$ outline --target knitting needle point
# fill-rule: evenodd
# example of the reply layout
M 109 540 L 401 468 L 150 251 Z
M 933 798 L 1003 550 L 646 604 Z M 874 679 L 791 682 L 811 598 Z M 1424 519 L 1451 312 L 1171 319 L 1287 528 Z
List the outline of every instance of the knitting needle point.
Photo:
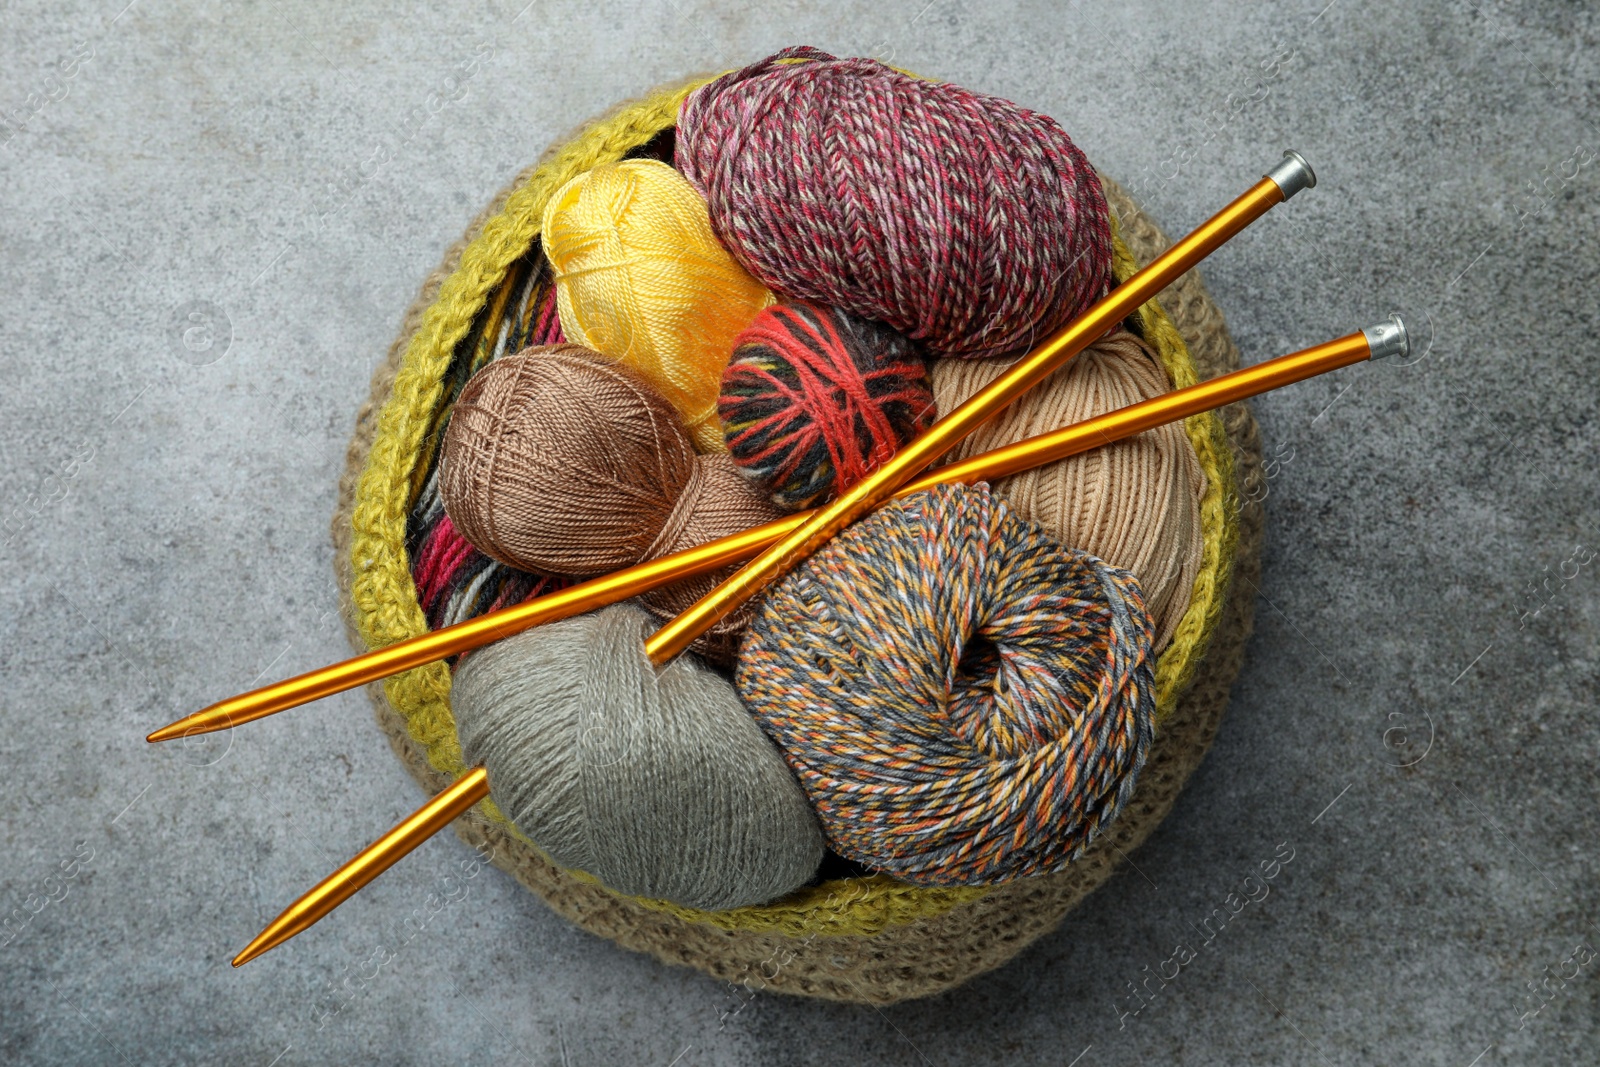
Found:
M 332 875 L 293 903 L 247 945 L 232 961 L 233 967 L 239 967 L 307 929 L 434 834 L 489 795 L 486 771 L 480 767 L 469 771 L 448 788 L 361 852 Z
M 150 733 L 146 740 L 152 743 L 232 727 L 486 644 L 536 625 L 601 606 L 691 576 L 703 574 L 792 542 L 801 529 L 812 529 L 823 517 L 814 511 L 633 568 L 496 613 L 492 613 L 219 702 Z M 990 415 L 1104 333 L 1280 201 L 1316 184 L 1311 168 L 1298 153 L 1286 152 L 1283 161 L 1239 198 L 1126 281 L 1094 307 L 901 452 L 917 450 L 915 461 L 904 465 L 898 457 L 878 473 L 890 470 L 895 484 L 863 504 L 862 483 L 843 498 L 857 515 L 880 502 L 959 438 L 932 447 L 925 444 L 942 426 L 948 439 L 951 421 L 979 401 Z M 651 658 L 669 659 L 758 587 L 725 583 L 705 599 L 676 620 L 652 641 Z M 772 539 L 733 544 L 761 531 L 774 532 Z M 963 419 L 964 437 L 988 416 Z M 847 523 L 829 519 L 830 536 Z M 1009 391 L 1005 400 L 996 400 L 997 390 Z M 807 540 L 812 548 L 827 538 Z M 837 502 L 826 514 L 839 513 Z M 876 474 L 867 481 L 881 485 Z
M 531 601 L 490 613 L 221 701 L 152 732 L 146 739 L 152 743 L 229 728 L 497 641 L 537 625 L 602 607 L 678 580 L 710 572 L 748 558 L 803 520 L 805 515 L 795 515 L 548 594 Z
M 1391 320 L 1316 346 L 1154 398 L 938 470 L 909 484 L 904 492 L 912 492 L 948 481 L 969 481 L 1002 477 L 1139 434 L 1152 428 L 1210 410 L 1361 361 L 1406 353 L 1409 341 L 1403 324 L 1397 315 Z M 295 902 L 235 959 L 235 967 L 304 931 L 407 853 L 488 794 L 486 771 L 481 766 L 470 769 L 454 784 Z

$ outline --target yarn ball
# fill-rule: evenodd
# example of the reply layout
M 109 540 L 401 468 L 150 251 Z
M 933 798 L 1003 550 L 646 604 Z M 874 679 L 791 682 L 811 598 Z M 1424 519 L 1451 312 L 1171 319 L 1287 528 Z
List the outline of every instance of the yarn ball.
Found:
M 701 451 L 720 452 L 724 447 L 715 407 L 721 373 L 732 351 L 734 338 L 774 296 L 735 262 L 713 234 L 704 201 L 670 165 L 656 160 L 634 159 L 598 166 L 569 180 L 547 202 L 541 226 L 544 249 L 555 277 L 559 320 L 565 338 L 617 359 L 635 370 L 675 408 Z
M 798 774 L 834 851 L 917 885 L 989 884 L 1059 870 L 1082 852 L 1129 798 L 1152 740 L 1154 703 L 1151 625 L 1134 576 L 1056 542 L 983 485 L 939 487 L 896 500 L 842 533 L 770 591 L 742 646 L 736 681 L 740 695 Z
M 859 482 L 935 421 L 936 412 L 924 362 L 908 338 L 889 327 L 840 310 L 805 301 L 769 306 L 738 336 L 732 358 L 723 374 L 718 407 L 727 448 L 737 466 L 781 507 L 793 511 L 818 505 Z
M 461 535 L 487 556 L 520 569 L 580 578 L 603 574 L 772 521 L 782 514 L 740 474 L 727 454 L 697 454 L 674 409 L 633 370 L 579 345 L 534 347 L 487 364 L 466 384 L 453 408 L 442 447 L 439 488 L 446 511 Z M 732 570 L 646 593 L 645 604 L 663 618 L 673 617 Z M 745 608 L 721 620 L 695 647 L 721 662 L 729 661 L 754 608 Z
M 1119 442 L 996 481 L 994 486 L 1020 516 L 1038 523 L 1053 537 L 1136 575 L 1155 626 L 1156 652 L 1167 646 L 1189 605 L 1203 546 L 1198 506 L 1205 484 L 1197 457 L 1181 423 L 1172 423 Z M 948 463 L 1063 427 L 1167 392 L 1171 386 L 1157 357 L 1137 335 L 1122 330 L 1098 341 L 984 425 L 944 458 Z M 929 369 L 940 410 L 955 407 L 1008 369 L 1013 361 L 934 360 Z
M 1109 213 L 1099 179 L 1080 150 L 1053 120 L 1002 99 L 904 74 L 870 58 L 839 59 L 813 48 L 796 46 L 708 83 L 687 96 L 680 109 L 674 162 L 707 202 L 715 233 L 751 274 L 782 295 L 812 299 L 887 323 L 942 357 L 973 357 L 1020 351 L 1077 316 L 1113 285 Z
M 627 602 L 521 633 L 473 653 L 454 675 L 451 700 L 463 755 L 486 768 L 492 797 L 507 817 L 560 866 L 587 872 L 614 890 L 707 910 L 765 903 L 805 884 L 817 871 L 823 852 L 820 829 L 798 784 L 774 746 L 743 709 L 729 681 L 685 654 L 658 670 L 643 653 L 643 640 L 653 625 L 638 605 Z

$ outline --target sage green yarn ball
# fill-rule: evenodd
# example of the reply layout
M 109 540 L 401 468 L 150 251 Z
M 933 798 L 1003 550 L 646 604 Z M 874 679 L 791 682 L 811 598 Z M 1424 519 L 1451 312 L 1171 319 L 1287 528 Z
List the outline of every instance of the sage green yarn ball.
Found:
M 657 669 L 644 654 L 644 641 L 656 624 L 638 604 L 627 602 L 523 632 L 473 653 L 457 668 L 451 701 L 466 760 L 486 766 L 491 794 L 506 816 L 560 866 L 587 872 L 615 891 L 710 910 L 765 903 L 804 885 L 817 871 L 823 852 L 822 834 L 808 802 L 782 756 L 742 706 L 731 682 L 688 653 Z

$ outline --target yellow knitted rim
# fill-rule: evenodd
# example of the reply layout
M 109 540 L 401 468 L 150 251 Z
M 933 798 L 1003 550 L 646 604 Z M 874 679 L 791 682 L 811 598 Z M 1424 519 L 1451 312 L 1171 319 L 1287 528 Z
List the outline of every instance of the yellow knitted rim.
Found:
M 675 124 L 681 100 L 709 78 L 700 77 L 632 104 L 583 131 L 511 193 L 499 215 L 492 217 L 465 250 L 411 338 L 387 400 L 356 493 L 352 517 L 353 608 L 356 626 L 369 649 L 383 647 L 428 631 L 403 546 L 415 475 L 441 394 L 441 378 L 457 346 L 511 265 L 532 248 L 548 197 L 572 177 L 599 164 L 613 161 Z M 683 919 L 738 931 L 778 932 L 791 936 L 873 935 L 888 927 L 932 917 L 985 895 L 987 887 L 915 887 L 881 875 L 825 881 L 764 905 L 710 912 L 656 900 L 615 895 Z M 1200 508 L 1204 550 L 1188 608 L 1156 668 L 1157 725 L 1166 719 L 1197 668 L 1223 607 L 1237 539 L 1234 519 L 1232 455 L 1221 419 L 1209 413 L 1189 418 L 1185 427 L 1207 481 Z M 465 769 L 449 703 L 451 676 L 445 663 L 435 662 L 385 680 L 385 694 L 437 770 L 455 777 Z M 1165 312 L 1152 300 L 1135 313 L 1135 325 L 1161 357 L 1174 389 L 1196 383 L 1196 372 L 1185 345 Z M 1119 283 L 1133 273 L 1137 265 L 1114 231 L 1114 272 Z M 485 815 L 534 847 L 489 800 L 482 802 Z M 598 885 L 592 876 L 573 870 L 573 876 Z

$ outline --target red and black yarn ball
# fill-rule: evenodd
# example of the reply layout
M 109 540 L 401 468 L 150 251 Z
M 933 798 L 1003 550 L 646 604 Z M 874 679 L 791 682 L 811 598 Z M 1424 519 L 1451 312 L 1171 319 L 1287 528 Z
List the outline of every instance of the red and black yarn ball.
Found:
M 897 450 L 936 421 L 936 407 L 926 366 L 913 341 L 889 326 L 807 300 L 769 306 L 739 336 L 730 362 L 723 375 L 718 409 L 728 450 L 741 471 L 764 489 L 780 508 L 797 510 L 822 504 L 883 465 Z

